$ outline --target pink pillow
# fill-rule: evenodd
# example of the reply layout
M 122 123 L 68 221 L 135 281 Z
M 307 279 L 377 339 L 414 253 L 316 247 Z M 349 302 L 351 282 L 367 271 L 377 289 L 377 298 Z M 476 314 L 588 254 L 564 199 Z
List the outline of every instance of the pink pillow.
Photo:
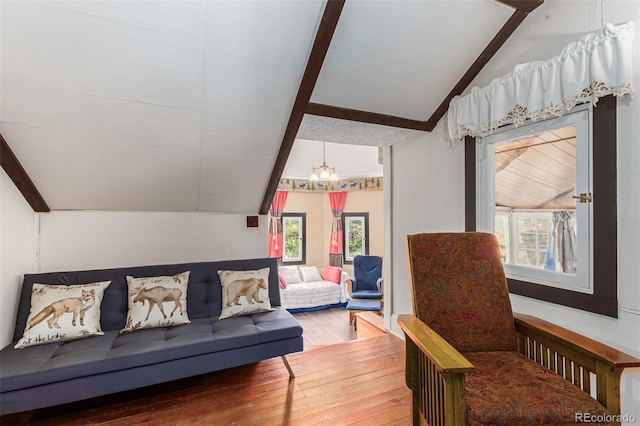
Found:
M 279 282 L 279 288 L 282 289 L 286 289 L 287 287 L 287 283 L 284 277 L 281 273 L 278 274 Z
M 338 267 L 330 266 L 324 266 L 322 270 L 322 278 L 323 280 L 332 282 L 336 284 L 340 284 L 340 279 L 342 270 Z

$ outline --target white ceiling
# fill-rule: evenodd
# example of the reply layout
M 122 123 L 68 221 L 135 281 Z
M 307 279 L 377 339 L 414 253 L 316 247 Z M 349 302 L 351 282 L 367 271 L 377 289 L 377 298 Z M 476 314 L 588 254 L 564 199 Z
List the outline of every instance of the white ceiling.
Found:
M 382 165 L 378 161 L 378 148 L 374 146 L 341 144 L 328 142 L 325 147 L 325 156 L 327 166 L 336 168 L 339 179 L 343 179 L 363 177 L 375 177 L 383 175 Z M 283 174 L 282 178 L 309 179 L 313 167 L 320 167 L 323 162 L 323 142 L 300 139 L 296 139 Z
M 7 1 L 0 2 L 0 131 L 51 209 L 84 209 L 256 213 L 260 207 L 324 8 L 323 1 Z M 494 0 L 428 1 L 350 1 L 346 3 L 312 97 L 314 102 L 425 121 L 514 11 Z M 306 116 L 299 134 L 300 139 L 378 146 L 418 137 L 419 132 Z M 319 143 L 296 141 L 286 171 L 295 174 L 321 163 Z M 352 151 L 329 161 L 333 151 L 326 151 L 329 165 L 351 159 L 337 168 L 342 178 L 360 172 L 355 160 L 366 157 Z

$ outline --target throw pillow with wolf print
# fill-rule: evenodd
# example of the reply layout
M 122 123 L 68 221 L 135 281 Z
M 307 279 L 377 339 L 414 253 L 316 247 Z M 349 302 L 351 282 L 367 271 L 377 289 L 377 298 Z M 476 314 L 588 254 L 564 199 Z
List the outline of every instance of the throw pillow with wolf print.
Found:
M 274 310 L 271 306 L 268 289 L 268 278 L 270 269 L 269 267 L 258 270 L 236 271 L 218 271 L 222 287 L 222 310 L 219 319 L 270 311 Z
M 34 283 L 32 287 L 30 314 L 22 337 L 14 347 L 18 349 L 30 346 L 55 342 L 67 341 L 104 334 L 101 328 L 100 321 L 101 312 L 100 308 L 104 292 L 112 281 L 100 282 L 76 285 L 49 285 Z
M 125 326 L 119 333 L 125 333 L 148 328 L 166 327 L 190 323 L 187 311 L 187 290 L 190 271 L 170 276 L 164 276 L 135 278 L 127 275 L 128 295 L 128 312 Z

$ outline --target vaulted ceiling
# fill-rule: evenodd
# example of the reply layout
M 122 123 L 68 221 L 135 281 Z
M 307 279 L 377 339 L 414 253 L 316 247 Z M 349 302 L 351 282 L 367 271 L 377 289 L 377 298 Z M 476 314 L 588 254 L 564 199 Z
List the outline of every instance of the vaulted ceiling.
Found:
M 476 74 L 540 0 L 394 1 L 53 1 L 3 1 L 0 5 L 0 126 L 3 167 L 25 195 L 39 211 L 80 209 L 265 213 L 297 137 L 312 140 L 381 146 L 433 129 L 445 111 L 450 97 L 464 90 Z M 320 160 L 314 152 L 310 163 Z

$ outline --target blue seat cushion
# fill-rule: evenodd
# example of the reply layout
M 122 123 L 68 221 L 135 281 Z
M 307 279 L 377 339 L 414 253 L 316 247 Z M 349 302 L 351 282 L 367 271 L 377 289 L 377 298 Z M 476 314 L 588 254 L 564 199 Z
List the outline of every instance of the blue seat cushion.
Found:
M 382 293 L 379 292 L 374 290 L 360 290 L 362 291 L 357 291 L 352 293 L 351 296 L 352 299 L 382 299 L 383 297 Z
M 11 391 L 94 375 L 102 374 L 211 353 L 228 351 L 302 336 L 302 326 L 283 308 L 278 306 L 272 311 L 220 320 L 216 317 L 193 319 L 190 324 L 141 330 L 121 335 L 117 330 L 107 330 L 103 336 L 96 336 L 64 343 L 52 343 L 15 350 L 11 344 L 0 352 L 2 360 L 2 374 L 0 385 L 2 392 Z
M 381 306 L 379 301 L 368 301 L 356 300 L 352 300 L 348 302 L 346 309 L 349 310 L 375 311 L 380 311 Z

